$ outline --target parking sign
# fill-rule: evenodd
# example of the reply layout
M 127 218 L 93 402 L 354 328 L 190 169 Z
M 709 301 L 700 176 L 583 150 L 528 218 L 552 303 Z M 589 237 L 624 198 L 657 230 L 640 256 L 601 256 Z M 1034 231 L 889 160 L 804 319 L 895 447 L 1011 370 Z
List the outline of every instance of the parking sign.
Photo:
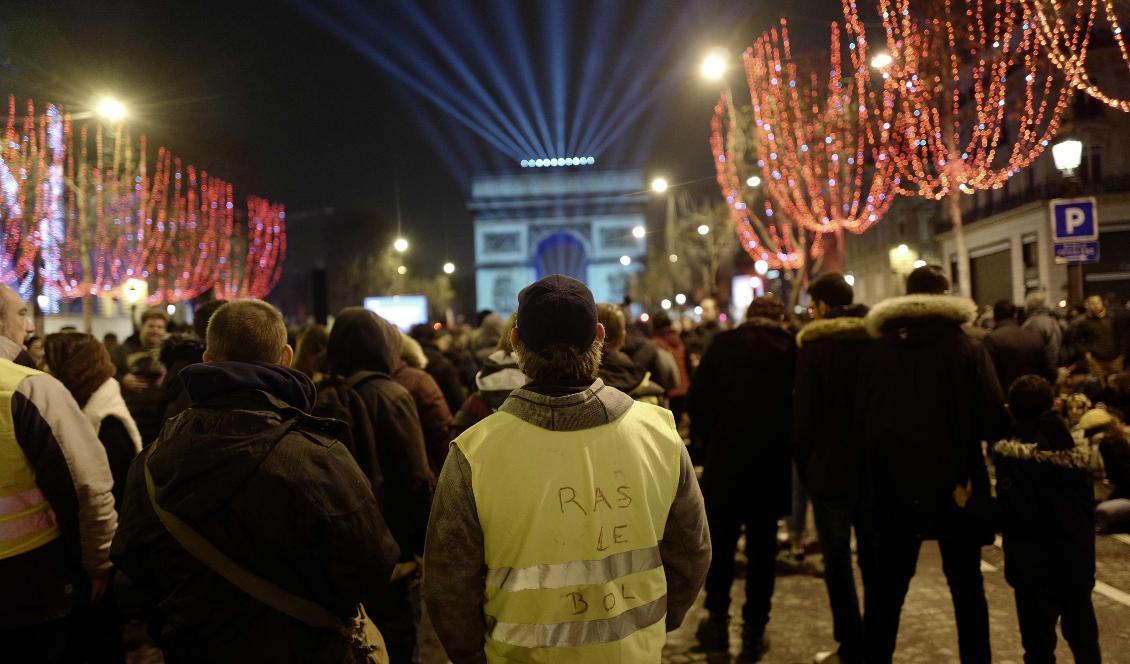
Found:
M 1050 201 L 1050 208 L 1049 212 L 1054 242 L 1083 242 L 1097 240 L 1098 235 L 1097 206 L 1094 197 L 1073 199 L 1058 199 Z

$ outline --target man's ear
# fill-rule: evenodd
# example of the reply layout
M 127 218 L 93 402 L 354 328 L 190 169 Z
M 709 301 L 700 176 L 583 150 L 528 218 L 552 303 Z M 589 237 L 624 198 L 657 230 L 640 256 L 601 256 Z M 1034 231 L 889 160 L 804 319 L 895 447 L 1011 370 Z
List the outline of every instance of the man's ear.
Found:
M 596 330 L 596 340 L 597 340 L 603 343 L 606 337 L 606 332 L 605 328 L 602 323 L 598 322 Z
M 215 361 L 209 350 L 205 350 L 203 354 L 203 363 L 211 363 Z
M 294 350 L 289 344 L 285 345 L 278 362 L 281 366 L 290 367 L 293 361 L 294 355 Z

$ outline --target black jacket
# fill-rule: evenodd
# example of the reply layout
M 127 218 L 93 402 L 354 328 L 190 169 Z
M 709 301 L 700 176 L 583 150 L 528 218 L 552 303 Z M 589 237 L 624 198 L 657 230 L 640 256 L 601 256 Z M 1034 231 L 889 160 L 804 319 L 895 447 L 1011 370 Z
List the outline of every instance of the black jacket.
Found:
M 989 507 L 989 481 L 980 442 L 1004 438 L 1008 425 L 1003 396 L 990 359 L 982 344 L 967 336 L 961 327 L 975 316 L 976 306 L 968 299 L 938 295 L 914 295 L 889 299 L 875 306 L 865 319 L 870 334 L 877 339 L 865 352 L 858 383 L 858 422 L 879 529 L 909 530 L 928 539 L 943 536 L 960 529 L 990 542 L 993 534 Z M 957 506 L 953 489 L 971 483 L 972 497 L 963 509 Z
M 340 424 L 307 416 L 314 390 L 308 378 L 285 367 L 263 364 L 223 362 L 190 366 L 181 374 L 193 402 L 190 408 L 166 424 L 158 441 L 144 450 L 131 466 L 120 524 L 110 554 L 119 571 L 116 589 L 122 610 L 146 621 L 169 662 L 320 661 L 351 661 L 346 643 L 334 632 L 308 626 L 255 600 L 216 574 L 181 547 L 155 516 L 146 490 L 143 467 L 148 466 L 156 486 L 156 502 L 175 514 L 238 564 L 295 595 L 314 601 L 343 619 L 353 615 L 357 602 L 378 597 L 385 587 L 398 553 L 367 482 L 345 447 L 333 438 Z
M 1021 326 L 1014 320 L 1005 320 L 997 324 L 996 328 L 982 341 L 993 362 L 1002 391 L 1006 393 L 1014 381 L 1021 376 L 1032 374 L 1041 376 L 1053 384 L 1056 382 L 1056 367 L 1049 364 L 1045 343 L 1038 332 Z
M 1015 426 L 1012 439 L 996 443 L 992 448 L 996 469 L 997 517 L 1003 540 L 1006 580 L 1014 587 L 1038 588 L 1054 591 L 1088 590 L 1094 587 L 1095 565 L 1095 547 L 1093 493 L 1086 448 L 1077 448 L 1064 422 L 1056 414 L 1048 413 L 1036 424 Z
M 459 370 L 434 343 L 428 340 L 419 340 L 420 344 L 427 360 L 425 371 L 432 376 L 442 391 L 450 412 L 457 412 L 467 394 Z
M 413 553 L 422 555 L 434 479 L 428 464 L 423 432 L 412 395 L 390 376 L 399 362 L 402 338 L 395 326 L 362 307 L 351 307 L 343 310 L 336 320 L 327 347 L 327 364 L 330 375 L 348 377 L 360 371 L 376 371 L 387 375 L 364 381 L 356 389 L 363 399 L 370 415 L 377 444 L 377 458 L 384 477 L 382 510 L 399 545 L 403 560 L 411 560 Z
M 862 450 L 855 424 L 857 413 L 857 382 L 861 359 L 870 341 L 863 321 L 868 309 L 863 305 L 831 309 L 826 318 L 809 323 L 798 335 L 793 420 L 793 453 L 802 482 L 812 497 L 851 499 L 857 496 L 863 471 Z
M 753 512 L 771 511 L 777 516 L 788 514 L 791 508 L 791 473 L 790 446 L 792 415 L 792 391 L 796 349 L 793 336 L 782 324 L 759 317 L 714 337 L 694 377 L 688 397 L 688 409 L 693 422 L 707 444 L 702 487 L 707 505 L 730 502 L 738 509 Z
M 163 416 L 168 419 L 177 415 L 188 407 L 191 401 L 178 374 L 189 365 L 203 363 L 203 354 L 206 348 L 202 341 L 191 335 L 172 335 L 161 345 L 160 360 L 167 372 L 162 388 Z
M 659 405 L 666 391 L 664 387 L 655 382 L 655 377 L 641 366 L 636 364 L 631 357 L 622 351 L 610 351 L 606 350 L 602 355 L 598 376 L 609 386 L 614 387 L 638 400 L 650 399 Z

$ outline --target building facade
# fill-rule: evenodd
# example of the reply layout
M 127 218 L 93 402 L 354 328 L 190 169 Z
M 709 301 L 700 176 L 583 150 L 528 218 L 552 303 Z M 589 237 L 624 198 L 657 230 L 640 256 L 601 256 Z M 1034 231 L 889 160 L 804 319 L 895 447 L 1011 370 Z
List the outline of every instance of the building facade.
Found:
M 507 175 L 480 176 L 472 179 L 470 209 L 474 216 L 476 295 L 477 308 L 507 315 L 515 309 L 519 290 L 537 279 L 552 274 L 565 274 L 587 283 L 598 301 L 619 303 L 629 291 L 632 281 L 643 268 L 646 256 L 646 240 L 637 227 L 646 227 L 646 196 L 643 173 L 635 170 L 601 171 L 582 169 L 563 169 Z

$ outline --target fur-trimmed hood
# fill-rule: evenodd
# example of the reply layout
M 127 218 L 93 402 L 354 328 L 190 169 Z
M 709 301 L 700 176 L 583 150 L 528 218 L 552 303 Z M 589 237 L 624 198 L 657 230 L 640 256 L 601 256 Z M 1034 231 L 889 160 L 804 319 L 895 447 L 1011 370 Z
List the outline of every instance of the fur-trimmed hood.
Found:
M 1001 440 L 994 444 L 992 449 L 994 454 L 1001 457 L 1024 461 L 1053 464 L 1067 469 L 1084 470 L 1090 467 L 1090 455 L 1085 446 L 1078 446 L 1064 450 L 1040 450 L 1036 443 L 1029 443 L 1014 439 Z
M 870 338 L 865 323 L 865 318 L 854 316 L 846 316 L 844 317 L 819 319 L 808 323 L 797 335 L 797 346 L 802 347 L 805 343 L 823 339 L 854 340 L 860 340 Z
M 963 325 L 975 320 L 977 310 L 976 304 L 968 298 L 945 295 L 927 295 L 921 294 L 896 297 L 884 300 L 871 309 L 865 320 L 867 332 L 873 337 L 882 337 L 885 326 L 896 321 L 904 321 L 928 319 L 944 319 Z

